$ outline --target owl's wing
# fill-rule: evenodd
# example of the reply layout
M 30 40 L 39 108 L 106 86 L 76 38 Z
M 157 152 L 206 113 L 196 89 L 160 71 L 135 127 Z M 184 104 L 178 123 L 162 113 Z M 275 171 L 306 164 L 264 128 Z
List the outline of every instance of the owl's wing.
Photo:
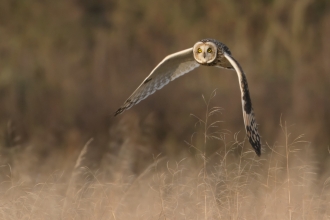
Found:
M 149 75 L 125 102 L 115 113 L 115 116 L 130 108 L 139 102 L 163 87 L 171 81 L 198 67 L 200 65 L 195 60 L 193 54 L 193 47 L 185 50 L 172 54 L 164 58 L 152 71 Z
M 225 58 L 229 61 L 236 71 L 238 76 L 239 80 L 240 87 L 242 100 L 243 116 L 246 132 L 250 143 L 254 149 L 257 155 L 260 156 L 261 154 L 261 145 L 260 136 L 258 132 L 258 129 L 253 110 L 249 92 L 247 80 L 242 68 L 241 67 L 237 61 L 230 55 L 226 53 L 224 53 Z

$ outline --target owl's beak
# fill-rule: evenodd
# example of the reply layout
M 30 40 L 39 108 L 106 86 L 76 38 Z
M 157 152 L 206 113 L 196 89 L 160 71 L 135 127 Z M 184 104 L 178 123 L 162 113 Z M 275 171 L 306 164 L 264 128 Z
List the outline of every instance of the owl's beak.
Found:
M 203 55 L 203 59 L 204 58 L 202 62 L 202 64 L 206 64 L 207 62 L 206 57 L 206 53 L 204 51 Z

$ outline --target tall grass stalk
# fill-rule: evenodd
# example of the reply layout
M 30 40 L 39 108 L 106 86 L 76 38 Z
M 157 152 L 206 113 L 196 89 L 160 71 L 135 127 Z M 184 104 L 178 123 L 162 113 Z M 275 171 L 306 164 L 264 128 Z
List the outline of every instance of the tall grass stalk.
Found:
M 212 99 L 216 96 L 216 90 L 214 90 L 211 94 L 211 95 L 206 101 L 206 98 L 202 94 L 202 98 L 204 102 L 206 109 L 205 113 L 205 117 L 206 118 L 202 119 L 192 114 L 195 118 L 197 118 L 199 123 L 203 125 L 203 134 L 204 142 L 201 154 L 203 162 L 203 169 L 202 167 L 203 173 L 204 197 L 204 219 L 206 220 L 207 218 L 208 211 L 207 202 L 207 187 L 211 185 L 208 182 L 207 165 L 207 161 L 208 159 L 206 153 L 207 144 L 207 140 L 210 138 L 214 138 L 215 133 L 209 130 L 213 129 L 211 128 L 216 128 L 218 123 L 222 122 L 220 121 L 216 121 L 209 123 L 209 118 L 218 113 L 221 113 L 222 108 L 216 107 L 210 107 L 210 103 Z M 212 193 L 213 195 L 213 191 L 211 189 Z
M 65 198 L 63 205 L 62 212 L 62 218 L 63 218 L 68 208 L 69 202 L 68 200 L 72 201 L 71 199 L 73 198 L 75 193 L 73 189 L 75 182 L 75 181 L 77 177 L 81 171 L 80 169 L 83 161 L 88 151 L 88 147 L 93 140 L 93 138 L 89 139 L 80 152 L 80 153 L 77 159 L 70 178 L 67 189 L 65 195 L 66 195 Z
M 289 155 L 290 151 L 288 141 L 290 134 L 289 135 L 287 129 L 286 120 L 283 128 L 282 121 L 281 122 L 281 126 L 282 130 L 284 133 L 285 137 L 285 141 L 286 157 L 286 169 L 287 175 L 288 193 L 288 200 L 289 210 L 288 208 L 289 214 L 289 218 L 290 220 L 292 219 L 292 215 L 291 198 L 290 177 L 289 160 Z

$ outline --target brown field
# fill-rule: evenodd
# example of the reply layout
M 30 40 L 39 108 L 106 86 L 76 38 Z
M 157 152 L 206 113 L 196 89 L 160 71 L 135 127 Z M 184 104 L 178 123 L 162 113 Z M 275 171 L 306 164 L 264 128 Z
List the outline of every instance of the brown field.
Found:
M 254 2 L 209 0 L 202 1 L 100 0 L 43 1 L 3 0 L 0 6 L 0 219 L 244 219 L 330 219 L 330 97 L 330 2 L 326 0 L 258 0 Z M 230 70 L 202 67 L 176 80 L 123 114 L 114 118 L 113 114 L 156 65 L 167 55 L 193 46 L 197 40 L 208 37 L 215 38 L 227 45 L 246 73 L 263 147 L 261 157 L 257 157 L 246 139 L 243 124 L 239 87 L 236 74 Z

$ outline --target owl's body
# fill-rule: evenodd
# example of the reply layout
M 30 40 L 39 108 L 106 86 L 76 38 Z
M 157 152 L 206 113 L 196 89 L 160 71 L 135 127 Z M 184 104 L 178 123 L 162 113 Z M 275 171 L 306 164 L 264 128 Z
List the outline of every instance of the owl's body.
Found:
M 207 66 L 211 66 L 229 69 L 233 69 L 237 72 L 241 92 L 243 116 L 246 132 L 250 143 L 259 157 L 261 153 L 261 146 L 260 139 L 254 115 L 246 77 L 240 65 L 231 55 L 231 53 L 228 47 L 222 43 L 213 39 L 203 39 L 195 44 L 193 48 L 187 49 L 167 56 L 162 62 L 158 64 L 150 74 L 116 112 L 115 116 L 130 108 L 156 91 L 160 89 L 171 81 L 184 74 L 202 65 Z

